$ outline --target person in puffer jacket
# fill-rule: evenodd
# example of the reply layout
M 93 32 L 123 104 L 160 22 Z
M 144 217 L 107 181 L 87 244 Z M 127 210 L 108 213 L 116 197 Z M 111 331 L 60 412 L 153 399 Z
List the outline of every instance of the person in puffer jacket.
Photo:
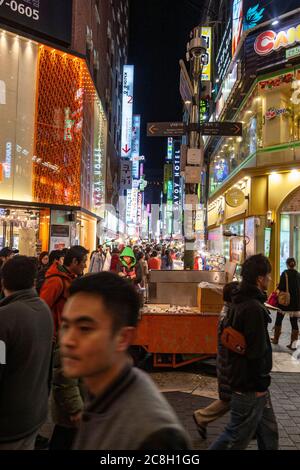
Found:
M 224 286 L 223 293 L 224 306 L 220 314 L 218 325 L 218 349 L 216 366 L 217 372 L 219 399 L 214 401 L 210 405 L 203 409 L 196 410 L 193 415 L 193 417 L 200 435 L 205 440 L 207 436 L 207 425 L 212 422 L 221 417 L 229 411 L 232 391 L 229 383 L 228 374 L 228 350 L 222 344 L 221 337 L 224 327 L 224 321 L 229 313 L 232 301 L 232 294 L 237 288 L 239 284 L 238 282 L 231 282 Z

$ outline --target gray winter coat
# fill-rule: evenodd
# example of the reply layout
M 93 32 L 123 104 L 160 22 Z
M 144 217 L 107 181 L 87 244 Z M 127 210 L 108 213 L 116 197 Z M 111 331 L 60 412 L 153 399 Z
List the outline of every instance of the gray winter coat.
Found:
M 183 450 L 191 449 L 189 438 L 171 407 L 149 377 L 139 369 L 128 367 L 104 394 L 91 400 L 83 414 L 82 421 L 73 448 L 77 450 Z
M 35 289 L 30 289 L 17 292 L 1 301 L 0 306 L 0 340 L 6 344 L 6 364 L 0 366 L 0 442 L 11 442 L 20 440 L 34 433 L 43 424 L 47 417 L 48 407 L 49 378 L 52 354 L 52 343 L 54 328 L 52 317 L 49 307 L 39 298 Z

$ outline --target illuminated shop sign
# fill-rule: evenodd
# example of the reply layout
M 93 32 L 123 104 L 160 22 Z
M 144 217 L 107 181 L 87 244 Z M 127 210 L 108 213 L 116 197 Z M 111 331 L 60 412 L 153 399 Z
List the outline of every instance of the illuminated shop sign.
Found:
M 164 167 L 164 194 L 167 194 L 168 186 L 168 181 L 172 180 L 173 174 L 172 176 L 173 165 L 171 164 L 165 164 Z
M 121 164 L 121 171 L 120 182 L 121 190 L 127 190 L 132 188 L 132 163 L 131 161 L 122 159 Z
M 133 179 L 139 179 L 139 158 L 138 158 L 140 154 L 140 136 L 141 120 L 141 116 L 137 115 L 134 115 L 133 118 L 132 139 L 132 147 L 131 156 L 133 164 L 132 169 L 132 175 Z
M 222 39 L 218 54 L 217 53 L 216 64 L 217 77 L 221 81 L 223 80 L 228 70 L 232 57 L 232 21 L 229 21 Z
M 232 57 L 233 57 L 236 51 L 243 32 L 243 0 L 234 0 L 233 3 L 232 24 Z
M 227 160 L 223 159 L 220 159 L 219 161 L 215 163 L 214 168 L 214 178 L 217 183 L 221 183 L 228 177 L 229 173 L 229 168 Z
M 136 189 L 132 189 L 131 194 L 131 207 L 130 214 L 131 224 L 132 222 L 135 226 L 137 223 L 137 217 L 138 199 L 138 195 L 139 191 Z
M 173 147 L 174 139 L 172 138 L 168 138 L 167 156 L 167 160 L 170 161 L 172 161 L 173 157 Z
M 207 46 L 206 52 L 208 56 L 208 62 L 207 64 L 203 66 L 202 73 L 202 81 L 210 81 L 211 79 L 211 71 L 212 51 L 212 28 L 210 27 L 202 27 L 201 33 L 203 38 L 206 40 Z
M 174 155 L 173 172 L 173 183 L 174 187 L 173 192 L 173 202 L 175 206 L 179 206 L 180 200 L 180 168 L 181 152 L 179 144 L 176 144 Z
M 243 0 L 243 30 L 245 31 L 267 21 L 274 20 L 285 13 L 292 11 L 299 8 L 299 0 L 278 0 L 274 1 L 266 0 Z
M 226 104 L 227 103 L 232 92 L 238 83 L 240 79 L 240 73 L 239 68 L 237 64 L 235 64 L 231 73 L 228 74 L 222 85 L 220 94 L 216 104 L 216 118 L 217 120 Z
M 6 154 L 5 163 L 3 164 L 4 170 L 4 175 L 6 179 L 9 179 L 11 176 L 12 157 L 12 144 L 11 142 L 7 142 L 6 145 Z
M 72 0 L 0 0 L 0 19 L 8 22 L 30 31 L 37 35 L 47 36 L 67 44 L 71 44 L 72 22 Z
M 266 120 L 271 120 L 279 116 L 289 114 L 290 112 L 291 111 L 287 108 L 281 108 L 277 109 L 277 108 L 272 107 L 268 109 L 266 113 Z
M 283 74 L 271 79 L 265 80 L 259 82 L 259 85 L 262 90 L 267 89 L 272 89 L 281 86 L 282 84 L 286 84 L 291 83 L 294 79 L 294 75 L 293 73 L 289 73 L 287 74 Z
M 131 219 L 131 206 L 132 194 L 132 190 L 128 190 L 127 192 L 126 201 L 126 223 L 129 224 L 132 222 Z
M 6 103 L 6 85 L 4 81 L 2 80 L 0 80 L 0 105 L 5 105 Z
M 259 35 L 257 37 L 254 44 L 254 49 L 257 55 L 264 56 L 270 54 L 279 50 L 282 48 L 288 48 L 296 43 L 300 43 L 300 24 L 296 25 L 298 26 L 288 28 L 288 29 L 277 32 L 270 30 L 265 31 Z
M 137 203 L 137 223 L 140 227 L 142 224 L 142 213 L 143 199 L 143 195 L 140 191 L 138 194 Z
M 209 116 L 209 100 L 207 99 L 201 99 L 200 102 L 200 123 L 207 121 Z
M 132 150 L 132 139 L 133 117 L 133 96 L 134 74 L 134 66 L 130 65 L 125 65 L 123 72 L 123 88 L 122 111 L 122 124 L 121 147 L 121 157 L 131 158 Z

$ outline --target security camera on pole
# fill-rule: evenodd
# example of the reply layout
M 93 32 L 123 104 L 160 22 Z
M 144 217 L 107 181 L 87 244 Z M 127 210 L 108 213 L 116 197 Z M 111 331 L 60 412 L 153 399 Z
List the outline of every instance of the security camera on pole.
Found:
M 202 35 L 202 29 L 199 25 L 191 31 L 191 39 L 187 46 L 187 60 L 190 64 L 190 83 L 192 87 L 192 102 L 185 100 L 186 106 L 189 112 L 189 125 L 187 159 L 187 164 L 184 169 L 185 185 L 185 200 L 184 223 L 185 251 L 185 255 L 184 259 L 185 269 L 193 269 L 194 264 L 195 234 L 195 224 L 197 208 L 199 202 L 197 192 L 198 185 L 201 183 L 201 172 L 203 169 L 203 148 L 201 136 L 199 109 L 201 94 L 201 83 L 202 69 L 208 59 L 206 54 L 207 44 L 205 39 Z M 183 61 L 180 62 L 183 77 L 186 71 Z

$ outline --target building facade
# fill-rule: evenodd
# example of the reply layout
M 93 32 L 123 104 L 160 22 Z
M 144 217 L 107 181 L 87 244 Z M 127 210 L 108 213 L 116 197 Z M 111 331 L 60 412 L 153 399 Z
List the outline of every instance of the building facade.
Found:
M 106 202 L 113 203 L 113 189 L 117 186 L 118 170 L 118 141 L 120 133 L 121 79 L 122 67 L 127 58 L 128 2 L 120 0 L 95 1 L 69 0 L 60 3 L 60 14 L 52 1 L 27 0 L 23 2 L 3 3 L 0 7 L 0 120 L 0 246 L 15 246 L 22 254 L 34 255 L 43 249 L 61 248 L 80 243 L 92 251 L 101 235 L 101 222 L 105 217 L 103 206 Z
M 299 131 L 300 99 L 300 17 L 296 2 L 275 2 L 271 9 L 267 2 L 254 2 L 243 0 L 225 3 L 222 15 L 228 16 L 226 22 L 217 23 L 215 41 L 216 52 L 214 86 L 215 92 L 213 120 L 243 122 L 243 136 L 206 139 L 206 158 L 209 165 L 208 236 L 209 249 L 217 253 L 222 253 L 231 261 L 241 264 L 245 257 L 261 252 L 271 259 L 274 270 L 274 282 L 278 280 L 280 272 L 284 269 L 286 258 L 293 255 L 300 263 L 300 255 L 298 216 L 300 212 L 299 198 L 300 190 L 300 136 Z M 220 23 L 223 27 L 220 33 Z

